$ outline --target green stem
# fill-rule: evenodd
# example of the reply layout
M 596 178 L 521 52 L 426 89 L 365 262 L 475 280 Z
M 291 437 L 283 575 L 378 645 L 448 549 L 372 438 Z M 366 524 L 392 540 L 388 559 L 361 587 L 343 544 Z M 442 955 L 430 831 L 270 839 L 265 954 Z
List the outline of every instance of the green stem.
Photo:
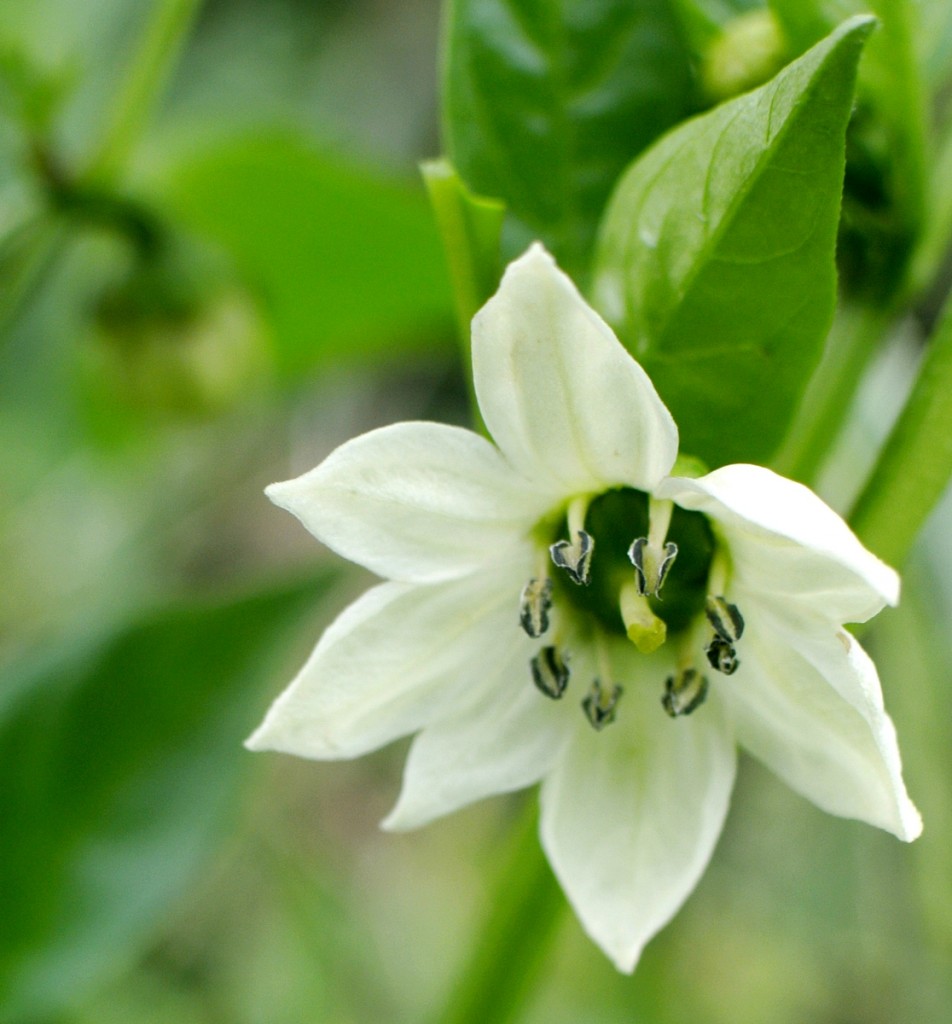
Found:
M 909 0 L 876 0 L 870 5 L 881 22 L 881 34 L 871 44 L 882 65 L 891 71 L 891 76 L 880 85 L 878 99 L 888 117 L 888 128 L 892 136 L 892 161 L 895 171 L 896 196 L 911 234 L 917 234 L 925 219 L 928 184 L 929 151 L 926 91 L 916 45 L 918 26 L 915 22 L 915 5 Z
M 952 299 L 951 295 L 946 300 L 939 322 L 910 395 L 850 516 L 851 525 L 866 545 L 889 562 L 898 565 L 903 562 L 916 536 L 952 476 L 952 369 Z
M 807 484 L 814 483 L 835 438 L 839 435 L 864 371 L 891 319 L 891 312 L 871 307 L 841 306 L 838 311 L 821 364 L 817 370 L 784 445 L 773 461 L 774 468 L 782 474 Z
M 166 83 L 184 43 L 202 0 L 157 0 L 137 51 L 133 56 L 127 76 L 117 96 L 104 137 L 87 171 L 86 180 L 108 180 L 114 177 L 126 162 Z
M 948 251 L 952 237 L 952 120 L 946 128 L 944 137 L 940 143 L 932 174 L 930 193 L 929 216 L 922 225 L 922 230 L 909 262 L 900 298 L 904 306 L 915 299 L 930 287 Z
M 13 328 L 21 314 L 45 281 L 63 248 L 67 235 L 66 227 L 56 217 L 40 216 L 34 221 L 24 226 L 14 239 L 8 238 L 0 246 L 0 344 Z
M 449 1007 L 437 1018 L 440 1024 L 507 1024 L 517 1019 L 525 1005 L 543 968 L 562 916 L 565 901 L 539 846 L 537 811 L 534 800 L 527 805 L 513 837 L 510 856 L 498 875 L 493 900 L 465 973 L 455 989 Z
M 469 382 L 473 417 L 479 428 L 483 427 L 473 389 L 471 367 L 470 325 L 474 315 L 497 287 L 499 275 L 500 241 L 505 206 L 499 201 L 476 196 L 466 187 L 448 160 L 441 159 L 422 163 L 421 170 L 429 195 L 446 254 L 454 300 L 458 332 Z

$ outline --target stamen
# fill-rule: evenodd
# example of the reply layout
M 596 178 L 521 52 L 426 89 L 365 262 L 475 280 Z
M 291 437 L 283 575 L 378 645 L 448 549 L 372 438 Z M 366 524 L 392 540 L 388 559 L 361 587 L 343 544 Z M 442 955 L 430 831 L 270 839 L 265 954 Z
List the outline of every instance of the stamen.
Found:
M 673 542 L 667 542 L 659 549 L 652 546 L 648 538 L 637 538 L 630 547 L 627 555 L 635 568 L 635 581 L 638 594 L 642 596 L 651 596 L 658 597 L 667 575 L 678 553 L 677 545 Z
M 735 643 L 743 636 L 745 622 L 737 606 L 728 602 L 724 596 L 708 596 L 706 602 L 705 613 L 716 635 L 728 645 Z
M 522 591 L 520 602 L 520 622 L 525 632 L 532 638 L 539 638 L 549 629 L 549 613 L 552 603 L 552 581 L 546 577 L 534 577 L 528 581 Z
M 708 686 L 707 678 L 693 667 L 680 669 L 677 674 L 667 678 L 665 685 L 665 693 L 660 701 L 668 715 L 673 718 L 690 714 L 703 703 L 707 696 Z
M 589 694 L 582 700 L 582 707 L 590 724 L 598 731 L 615 720 L 617 704 L 623 692 L 622 688 L 617 685 L 612 686 L 609 694 L 603 688 L 600 680 L 596 678 L 593 682 Z
M 612 669 L 605 638 L 600 632 L 596 631 L 593 637 L 599 674 L 593 681 L 588 693 L 581 703 L 584 712 L 591 726 L 598 731 L 615 720 L 617 704 L 623 692 L 622 686 L 612 684 Z M 603 678 L 607 683 L 602 684 Z
M 711 667 L 726 675 L 732 675 L 740 664 L 736 654 L 735 645 L 744 633 L 744 620 L 736 605 L 729 603 L 724 596 L 708 596 L 706 603 L 705 614 L 714 632 L 714 636 L 704 650 Z
M 591 560 L 594 547 L 594 540 L 585 530 L 578 530 L 575 535 L 575 541 L 561 540 L 550 546 L 550 552 L 553 563 L 558 567 L 565 570 L 575 584 L 588 586 L 590 582 L 590 572 Z
M 620 594 L 620 611 L 628 637 L 642 654 L 651 654 L 665 643 L 667 632 L 666 623 L 653 613 L 645 595 L 638 590 L 636 583 L 629 581 L 622 588 Z
M 648 506 L 649 524 L 648 536 L 636 539 L 629 548 L 628 556 L 635 568 L 636 585 L 640 595 L 658 597 L 678 552 L 678 546 L 673 542 L 665 542 L 674 507 L 673 502 L 650 497 Z
M 531 659 L 530 665 L 533 681 L 537 688 L 550 699 L 560 699 L 567 688 L 570 674 L 567 664 L 567 657 L 563 659 L 555 646 L 548 646 L 542 648 L 536 656 Z
M 708 661 L 712 668 L 726 675 L 733 675 L 740 663 L 737 657 L 735 648 L 716 635 L 709 645 L 704 648 Z
M 575 584 L 589 586 L 591 561 L 594 548 L 594 538 L 583 529 L 591 496 L 581 495 L 569 504 L 566 515 L 569 540 L 561 540 L 550 546 L 549 551 L 553 562 L 557 567 L 565 570 Z

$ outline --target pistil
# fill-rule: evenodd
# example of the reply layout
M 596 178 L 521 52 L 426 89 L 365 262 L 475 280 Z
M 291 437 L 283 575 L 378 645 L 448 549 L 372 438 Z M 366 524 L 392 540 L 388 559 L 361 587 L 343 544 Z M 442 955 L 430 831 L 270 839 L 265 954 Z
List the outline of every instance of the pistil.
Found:
M 619 597 L 619 607 L 628 638 L 634 643 L 640 653 L 649 654 L 656 650 L 664 644 L 667 636 L 667 627 L 665 622 L 654 614 L 645 595 L 639 591 L 635 581 L 628 581 L 621 589 Z

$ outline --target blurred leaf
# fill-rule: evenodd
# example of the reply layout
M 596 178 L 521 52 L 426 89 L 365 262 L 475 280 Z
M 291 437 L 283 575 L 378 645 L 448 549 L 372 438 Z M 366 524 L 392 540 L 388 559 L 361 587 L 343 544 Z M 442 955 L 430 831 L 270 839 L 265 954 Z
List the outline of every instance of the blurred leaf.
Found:
M 856 64 L 873 21 L 864 18 L 847 24 L 763 87 L 723 105 L 677 129 L 636 162 L 621 183 L 607 212 L 598 257 L 595 287 L 596 302 L 646 368 L 679 424 L 683 449 L 715 465 L 738 460 L 763 461 L 773 452 L 819 357 L 833 311 L 835 292 L 834 248 L 843 175 L 845 129 L 851 107 Z
M 688 55 L 667 0 L 571 0 L 557 5 L 506 0 L 454 0 L 449 4 L 444 79 L 444 136 L 449 155 L 467 184 L 482 195 L 502 197 L 515 220 L 507 247 L 509 257 L 533 239 L 542 239 L 571 273 L 584 268 L 604 203 L 624 166 L 649 143 L 687 113 L 692 86 Z
M 222 836 L 242 772 L 250 762 L 241 745 L 261 710 L 272 659 L 284 649 L 290 631 L 334 580 L 327 572 L 317 580 L 223 604 L 189 604 L 147 617 L 108 638 L 58 653 L 12 673 L 0 705 L 0 790 L 4 795 L 4 826 L 0 838 L 0 889 L 4 894 L 3 928 L 0 932 L 0 1021 L 20 1022 L 62 1009 L 128 964 Z
M 422 189 L 413 191 L 369 171 L 347 166 L 292 137 L 250 137 L 226 141 L 176 164 L 159 187 L 174 213 L 192 230 L 220 244 L 233 257 L 251 284 L 261 291 L 276 335 L 278 369 L 291 376 L 333 359 L 377 359 L 390 353 L 399 359 L 409 345 L 418 351 L 453 320 L 452 300 L 438 235 Z
M 924 54 L 923 66 L 930 83 L 936 90 L 949 83 L 952 72 L 952 6 L 945 0 L 924 0 L 918 7 L 919 18 L 921 26 L 920 38 Z

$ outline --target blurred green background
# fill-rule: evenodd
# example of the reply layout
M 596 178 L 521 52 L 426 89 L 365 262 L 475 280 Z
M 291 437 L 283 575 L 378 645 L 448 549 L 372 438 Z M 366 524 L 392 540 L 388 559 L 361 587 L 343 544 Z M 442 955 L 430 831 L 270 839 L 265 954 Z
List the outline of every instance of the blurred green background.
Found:
M 449 283 L 415 163 L 438 153 L 436 0 L 178 0 L 11 0 L 0 7 L 0 567 L 0 1020 L 6 1024 L 350 1024 L 439 1020 L 486 914 L 520 798 L 492 800 L 412 835 L 385 835 L 376 828 L 397 794 L 403 744 L 354 763 L 318 765 L 244 751 L 241 742 L 311 648 L 324 623 L 369 581 L 328 554 L 261 494 L 265 484 L 307 470 L 340 441 L 371 427 L 410 417 L 466 422 L 466 386 L 457 355 Z M 910 790 L 926 820 L 925 836 L 911 848 L 864 826 L 824 816 L 745 760 L 726 832 L 707 875 L 680 915 L 649 947 L 634 978 L 619 976 L 566 912 L 525 1022 L 936 1024 L 952 1019 L 952 720 L 949 701 L 952 506 L 938 509 L 907 573 L 906 602 L 867 634 L 901 738 Z M 858 485 L 916 361 L 916 335 L 907 331 L 875 366 L 823 486 L 829 499 L 844 504 Z

